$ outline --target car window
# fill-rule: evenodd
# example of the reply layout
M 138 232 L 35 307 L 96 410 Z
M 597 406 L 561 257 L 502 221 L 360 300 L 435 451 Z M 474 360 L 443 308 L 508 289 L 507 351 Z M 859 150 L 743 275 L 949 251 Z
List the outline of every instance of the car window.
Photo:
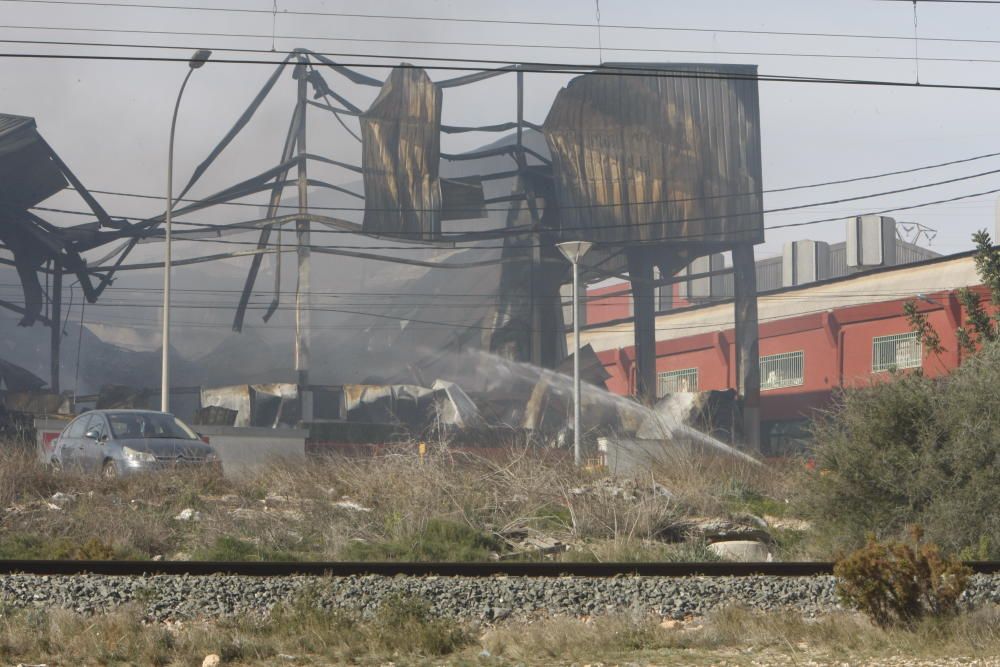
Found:
M 109 413 L 108 417 L 113 437 L 120 439 L 157 438 L 198 439 L 197 435 L 182 422 L 169 414 L 136 412 L 132 413 L 124 412 L 120 413 Z
M 85 433 L 89 431 L 96 431 L 99 438 L 106 433 L 106 424 L 104 418 L 99 414 L 95 414 L 85 429 Z
M 86 426 L 90 422 L 92 415 L 82 415 L 69 424 L 64 432 L 63 437 L 72 438 L 77 438 L 82 437 L 86 431 Z

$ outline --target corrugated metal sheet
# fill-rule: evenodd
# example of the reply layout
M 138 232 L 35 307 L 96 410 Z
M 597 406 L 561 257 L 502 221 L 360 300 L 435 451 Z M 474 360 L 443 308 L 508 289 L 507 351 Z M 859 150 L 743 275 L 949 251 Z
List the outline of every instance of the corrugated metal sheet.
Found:
M 655 240 L 682 240 L 696 242 L 759 242 L 763 240 L 759 106 L 755 66 L 700 64 L 669 64 L 662 67 L 687 73 L 732 74 L 735 78 L 679 76 L 615 76 L 586 74 L 575 79 L 559 92 L 543 126 L 552 157 L 563 236 L 613 243 Z
M 757 292 L 761 292 L 779 289 L 782 287 L 782 257 L 775 257 L 757 261 L 756 268 Z M 729 274 L 730 283 L 733 275 Z
M 0 140 L 9 133 L 16 132 L 24 128 L 33 128 L 35 124 L 34 118 L 0 113 Z
M 386 80 L 378 96 L 360 119 L 363 143 L 363 169 L 365 197 L 364 231 L 375 233 L 404 233 L 411 239 L 416 234 L 431 238 L 440 232 L 441 188 L 439 178 L 440 144 L 441 91 L 421 68 L 402 68 L 396 67 Z
M 898 265 L 908 264 L 926 260 L 940 256 L 940 254 L 928 249 L 903 241 L 897 241 L 896 250 L 896 261 Z

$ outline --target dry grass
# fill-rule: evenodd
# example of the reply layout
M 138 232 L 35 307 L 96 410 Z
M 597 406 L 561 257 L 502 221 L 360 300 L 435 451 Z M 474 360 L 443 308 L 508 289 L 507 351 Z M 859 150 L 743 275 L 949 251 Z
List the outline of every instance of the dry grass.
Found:
M 726 608 L 707 617 L 678 625 L 647 617 L 601 617 L 589 620 L 552 619 L 530 624 L 508 624 L 488 631 L 482 638 L 483 645 L 495 656 L 529 664 L 607 661 L 614 663 L 634 661 L 656 664 L 727 664 L 731 665 L 790 664 L 875 664 L 882 660 L 903 658 L 909 664 L 946 658 L 1000 659 L 1000 609 L 993 607 L 949 619 L 928 620 L 913 630 L 881 630 L 855 614 L 837 613 L 810 620 L 794 612 L 757 613 L 737 608 Z
M 0 660 L 8 664 L 95 665 L 198 665 L 206 654 L 218 654 L 226 665 L 435 664 L 472 664 L 487 665 L 596 663 L 619 664 L 630 662 L 659 665 L 880 664 L 963 664 L 943 660 L 976 659 L 994 665 L 1000 653 L 1000 611 L 995 607 L 944 620 L 926 622 L 913 631 L 878 629 L 856 615 L 837 613 L 813 620 L 790 613 L 756 613 L 732 608 L 679 625 L 665 624 L 655 617 L 626 615 L 588 619 L 555 618 L 508 623 L 488 628 L 430 617 L 420 600 L 396 600 L 385 603 L 373 618 L 363 619 L 349 613 L 318 609 L 307 595 L 264 618 L 249 617 L 164 624 L 143 622 L 138 609 L 126 608 L 101 616 L 86 616 L 67 611 L 7 610 L 0 613 Z
M 0 619 L 0 660 L 16 663 L 78 665 L 139 665 L 144 666 L 199 665 L 207 654 L 216 654 L 228 665 L 321 664 L 380 663 L 399 656 L 410 659 L 431 658 L 459 653 L 475 641 L 465 625 L 428 617 L 426 604 L 411 599 L 386 602 L 373 618 L 365 620 L 343 612 L 322 610 L 300 599 L 264 618 L 244 617 L 223 620 L 164 623 L 144 623 L 140 609 L 126 607 L 101 616 L 87 616 L 64 610 L 22 610 L 5 612 Z
M 709 557 L 699 545 L 664 545 L 674 526 L 693 516 L 737 516 L 749 511 L 783 510 L 781 470 L 704 460 L 657 469 L 633 479 L 613 479 L 515 450 L 502 463 L 439 450 L 423 459 L 407 452 L 368 459 L 335 458 L 274 465 L 234 479 L 195 473 L 145 475 L 111 481 L 50 471 L 12 450 L 0 454 L 0 558 L 93 557 L 245 560 L 423 559 L 476 560 L 510 549 L 502 537 L 543 535 L 576 548 L 564 557 L 575 560 L 678 560 Z M 186 508 L 199 512 L 198 521 L 180 521 L 173 518 Z M 52 502 L 57 491 L 71 499 Z

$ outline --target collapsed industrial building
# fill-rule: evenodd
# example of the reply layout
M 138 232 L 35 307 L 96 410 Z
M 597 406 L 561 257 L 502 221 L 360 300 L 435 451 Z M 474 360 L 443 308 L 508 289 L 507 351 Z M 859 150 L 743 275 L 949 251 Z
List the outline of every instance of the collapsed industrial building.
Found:
M 761 154 L 756 67 L 712 64 L 615 64 L 581 72 L 559 91 L 542 124 L 524 119 L 524 80 L 532 68 L 517 65 L 433 82 L 422 68 L 403 63 L 381 81 L 308 50 L 296 50 L 283 59 L 234 125 L 205 157 L 178 195 L 177 218 L 264 192 L 269 201 L 256 219 L 210 225 L 190 223 L 173 233 L 173 242 L 223 240 L 237 234 L 257 234 L 253 248 L 186 258 L 176 268 L 247 256 L 249 264 L 235 307 L 231 328 L 241 333 L 249 311 L 260 309 L 265 323 L 282 310 L 294 310 L 293 374 L 237 363 L 199 380 L 196 386 L 171 386 L 171 409 L 196 423 L 251 427 L 306 427 L 311 443 L 374 443 L 397 437 L 481 442 L 482 429 L 505 429 L 557 448 L 567 442 L 572 398 L 562 289 L 569 279 L 569 266 L 554 247 L 561 241 L 580 240 L 595 244 L 579 265 L 584 282 L 627 276 L 634 311 L 635 397 L 627 400 L 602 391 L 607 374 L 593 350 L 583 348 L 585 428 L 593 457 L 611 442 L 633 439 L 674 440 L 735 452 L 731 444 L 755 451 L 759 435 L 759 380 L 754 245 L 763 241 Z M 0 187 L 0 241 L 23 286 L 23 304 L 1 301 L 0 306 L 22 315 L 20 325 L 44 324 L 51 330 L 49 394 L 59 395 L 63 275 L 73 273 L 90 304 L 127 271 L 160 271 L 163 263 L 128 261 L 138 245 L 163 241 L 163 214 L 140 220 L 110 217 L 43 139 L 30 118 L 0 115 L 0 171 L 17 176 Z M 735 390 L 697 399 L 657 398 L 655 327 L 658 288 L 699 277 L 686 270 L 695 259 L 729 253 L 731 267 L 708 269 L 703 277 L 733 273 L 737 380 Z M 352 337 L 319 336 L 314 328 L 316 256 L 375 267 L 368 283 L 401 293 L 442 295 L 441 283 L 457 282 L 479 301 L 465 303 L 458 322 L 443 304 L 386 303 L 378 312 L 340 310 L 358 329 Z M 279 160 L 251 176 L 207 196 L 191 199 L 192 189 L 246 127 L 284 74 L 291 73 L 298 92 Z M 461 126 L 442 122 L 442 103 L 449 91 L 506 76 L 515 80 L 514 120 L 489 125 Z M 305 137 L 317 127 L 309 113 L 340 123 L 361 143 L 361 165 L 308 151 Z M 156 406 L 159 394 L 150 381 L 124 389 L 107 386 L 88 397 L 75 390 L 73 407 Z M 40 203 L 69 184 L 87 201 L 93 221 L 70 227 L 53 225 Z M 293 305 L 280 288 L 286 225 L 294 229 L 295 287 Z M 490 132 L 501 139 L 478 150 L 444 153 L 441 137 Z M 314 164 L 336 168 L 356 179 L 361 188 L 326 182 L 308 172 Z M 270 268 L 275 285 L 268 303 L 253 302 L 262 273 Z M 353 102 L 347 90 L 361 87 L 376 93 L 367 109 Z M 358 246 L 314 242 L 320 231 L 359 241 Z M 715 429 L 711 437 L 686 425 L 700 420 Z M 82 254 L 101 249 L 106 256 L 87 260 Z M 413 260 L 415 248 L 429 258 Z M 357 135 L 345 123 L 358 122 Z

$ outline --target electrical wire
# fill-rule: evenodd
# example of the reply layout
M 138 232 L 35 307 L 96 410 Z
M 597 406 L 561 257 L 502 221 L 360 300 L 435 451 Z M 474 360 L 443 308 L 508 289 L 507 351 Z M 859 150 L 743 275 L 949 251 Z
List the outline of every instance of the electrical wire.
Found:
M 772 57 L 845 59 L 886 61 L 912 61 L 911 55 L 900 56 L 863 54 L 798 52 L 779 52 L 748 50 L 742 51 L 711 49 L 656 48 L 621 46 L 556 45 L 548 44 L 430 40 L 416 40 L 296 35 L 275 35 L 276 39 L 292 41 L 312 41 L 452 47 L 473 47 L 580 51 L 689 54 Z M 0 25 L 0 29 L 89 32 L 99 32 L 117 34 L 163 35 L 197 37 L 268 39 L 269 35 L 253 33 L 231 33 L 134 29 L 112 29 L 18 25 Z M 0 43 L 38 45 L 76 46 L 110 48 L 190 50 L 189 46 L 158 44 L 148 44 L 51 40 L 34 40 L 2 38 Z M 974 63 L 1000 63 L 1000 59 L 992 58 L 957 57 L 925 57 L 920 60 L 935 62 Z M 261 48 L 237 48 L 209 45 L 214 52 L 273 54 L 276 50 Z M 343 54 L 319 53 L 330 56 Z M 468 62 L 488 62 L 477 59 Z
M 621 225 L 565 225 L 554 231 L 562 232 L 571 231 L 594 231 L 602 229 L 623 229 L 674 224 L 690 224 L 694 222 L 703 222 L 800 210 L 891 195 L 945 185 L 999 173 L 1000 169 L 996 169 L 915 186 L 831 200 L 723 216 L 704 216 L 678 220 L 667 220 L 632 223 Z M 893 207 L 870 213 L 874 215 L 917 208 L 990 194 L 1000 191 L 1000 187 L 986 191 L 918 204 Z M 763 229 L 776 229 L 797 227 L 843 220 L 842 215 L 832 218 L 767 226 Z M 505 234 L 506 228 L 496 230 L 476 230 L 452 231 L 447 234 L 470 233 L 490 233 Z M 685 237 L 694 239 L 724 236 L 724 231 L 718 233 L 692 234 Z M 175 220 L 175 224 L 199 227 L 205 231 L 210 231 L 216 225 L 205 225 L 201 223 L 184 223 Z M 179 236 L 177 240 L 219 243 L 230 242 L 219 239 L 183 239 Z M 623 204 L 598 204 L 579 208 L 604 208 L 608 206 L 619 206 Z M 324 230 L 328 233 L 343 233 L 354 234 L 359 233 L 351 230 Z M 247 225 L 247 229 L 259 231 L 260 227 Z M 641 204 L 668 203 L 669 199 L 662 202 L 641 202 Z M 252 242 L 234 241 L 230 243 L 244 245 Z M 67 209 L 54 209 L 58 212 L 73 212 Z M 446 240 L 448 235 L 443 235 L 441 240 Z M 230 224 L 229 229 L 239 228 Z M 46 207 L 35 207 L 45 211 Z M 422 236 L 421 232 L 415 233 Z
M 281 10 L 281 14 L 289 15 L 405 21 L 548 27 L 562 27 L 594 30 L 596 23 L 552 21 L 429 16 L 322 11 L 298 10 Z M 777 36 L 837 38 L 910 41 L 912 37 L 906 36 L 870 34 L 790 31 L 688 27 L 636 24 L 615 24 L 601 23 L 602 29 L 720 34 L 737 34 Z M 0 0 L 9 3 L 47 5 L 186 11 L 215 12 L 272 15 L 272 10 L 241 8 L 228 8 L 140 3 L 119 3 L 92 1 L 49 0 Z M 1000 40 L 989 40 L 937 37 L 921 37 L 922 41 L 936 41 L 962 43 L 1000 43 Z M 996 4 L 987 0 L 935 0 L 941 2 L 976 2 L 980 4 Z M 908 3 L 913 0 L 894 0 Z M 917 0 L 923 2 L 934 0 Z
M 336 313 L 382 319 L 404 323 L 408 329 L 411 324 L 420 324 L 435 327 L 495 331 L 498 327 L 462 322 L 448 322 L 415 318 L 410 317 L 335 308 L 309 307 L 310 312 Z M 702 322 L 682 325 L 654 327 L 654 331 L 680 331 L 721 327 L 729 328 L 733 326 L 731 319 L 712 322 Z M 761 323 L 829 312 L 829 306 L 817 309 L 798 312 L 791 315 L 783 314 L 759 318 Z M 584 330 L 588 333 L 619 333 L 621 327 L 626 321 L 590 325 Z M 374 330 L 380 327 L 357 325 L 313 325 L 309 329 L 324 330 Z M 570 333 L 566 328 L 539 328 L 519 327 L 519 330 L 560 335 Z M 175 322 L 179 326 L 199 326 L 203 328 L 231 328 L 231 325 L 219 323 Z M 294 329 L 296 325 L 269 324 L 259 326 L 254 328 Z M 115 322 L 129 326 L 134 326 L 131 322 L 140 323 L 156 321 L 139 319 Z M 399 324 L 391 327 L 381 327 L 382 329 L 400 331 Z M 267 306 L 262 305 L 248 310 L 267 310 Z M 668 311 L 656 313 L 657 318 L 669 315 Z M 148 308 L 159 308 L 163 305 L 149 305 Z M 219 310 L 215 305 L 204 309 Z M 290 310 L 294 307 L 278 307 Z M 850 304 L 841 308 L 850 308 Z M 868 304 L 853 304 L 862 306 Z
M 764 189 L 759 193 L 770 194 L 846 184 L 907 174 L 977 161 L 1000 156 L 1000 152 L 989 153 L 916 167 L 856 177 L 807 184 Z M 164 201 L 166 196 L 87 188 L 90 193 Z M 712 200 L 752 195 L 756 193 L 747 192 L 743 193 L 724 194 L 699 197 L 665 200 L 661 203 L 679 203 L 695 201 Z M 310 205 L 310 210 L 332 210 L 336 211 L 351 210 L 366 210 L 358 207 L 315 206 Z M 219 202 L 220 205 L 251 207 L 259 209 L 264 208 L 268 205 L 246 202 Z M 198 199 L 180 198 L 175 202 L 198 203 Z M 295 209 L 298 205 L 283 205 L 278 208 Z M 505 213 L 508 209 L 495 209 Z M 68 185 L 64 190 L 73 191 Z
M 659 78 L 712 80 L 746 80 L 761 83 L 794 83 L 875 87 L 916 88 L 934 90 L 962 90 L 982 92 L 1000 92 L 1000 86 L 939 83 L 919 83 L 904 81 L 780 75 L 693 72 L 689 70 L 671 70 L 667 67 L 650 66 L 574 64 L 540 65 L 521 63 L 520 71 L 542 74 L 577 74 L 586 73 L 596 76 L 633 76 Z M 37 53 L 33 52 L 2 52 L 0 58 L 34 60 L 80 60 L 106 62 L 187 63 L 188 57 Z M 519 71 L 508 66 L 491 68 L 456 65 L 414 65 L 406 63 L 389 64 L 358 62 L 340 62 L 338 66 L 347 67 L 389 69 L 413 69 L 484 73 L 490 72 L 507 73 Z M 218 58 L 211 61 L 216 65 L 280 65 L 283 61 L 271 59 Z M 371 58 L 385 58 L 390 56 L 357 54 L 344 54 L 350 57 Z M 435 61 L 458 60 L 462 59 L 427 58 Z M 485 62 L 481 60 L 465 60 L 462 62 Z M 404 56 L 405 59 L 416 60 L 414 56 Z

